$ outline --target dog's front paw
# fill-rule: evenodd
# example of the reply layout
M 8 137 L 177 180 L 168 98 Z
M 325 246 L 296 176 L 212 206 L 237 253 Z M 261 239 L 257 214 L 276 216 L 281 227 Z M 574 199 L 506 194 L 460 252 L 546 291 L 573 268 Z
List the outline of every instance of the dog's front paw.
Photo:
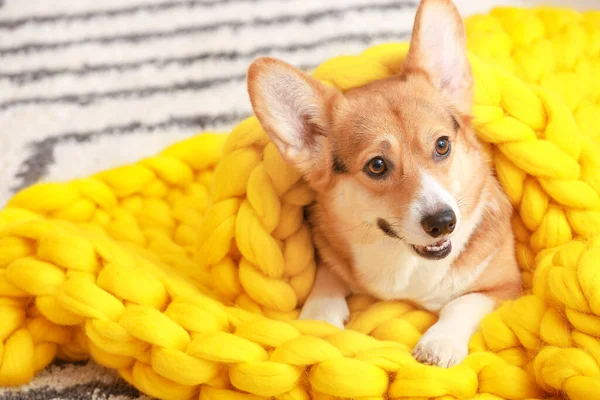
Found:
M 303 307 L 299 317 L 302 320 L 315 320 L 327 322 L 341 329 L 344 329 L 344 325 L 349 316 L 349 309 L 346 300 L 343 298 L 325 298 L 309 300 Z
M 463 361 L 468 354 L 468 341 L 463 342 L 451 337 L 451 332 L 446 335 L 442 335 L 426 332 L 413 350 L 413 355 L 416 360 L 424 364 L 437 366 L 447 368 L 451 367 Z

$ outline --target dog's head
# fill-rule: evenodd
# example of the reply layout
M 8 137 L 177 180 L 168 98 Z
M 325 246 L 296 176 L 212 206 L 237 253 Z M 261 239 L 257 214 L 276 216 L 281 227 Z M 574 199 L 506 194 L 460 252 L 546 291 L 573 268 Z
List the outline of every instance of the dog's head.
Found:
M 481 169 L 484 153 L 469 127 L 469 116 L 472 99 L 472 76 L 466 53 L 464 26 L 457 10 L 449 0 L 423 0 L 418 9 L 409 51 L 400 74 L 342 94 L 283 62 L 269 58 L 259 58 L 251 65 L 248 75 L 248 88 L 254 112 L 265 130 L 284 158 L 300 170 L 339 225 L 349 227 L 363 223 L 378 227 L 381 234 L 398 238 L 425 258 L 438 259 L 446 257 L 451 251 L 450 237 L 460 229 L 461 220 L 479 194 L 484 178 L 489 172 Z

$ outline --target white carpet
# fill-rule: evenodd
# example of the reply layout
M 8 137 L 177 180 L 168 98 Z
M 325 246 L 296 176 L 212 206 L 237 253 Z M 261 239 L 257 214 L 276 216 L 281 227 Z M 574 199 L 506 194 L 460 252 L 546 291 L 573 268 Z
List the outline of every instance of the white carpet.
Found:
M 169 144 L 203 130 L 226 130 L 251 112 L 245 88 L 245 71 L 251 60 L 258 55 L 276 56 L 308 70 L 334 55 L 356 53 L 373 44 L 391 41 L 406 41 L 409 37 L 418 0 L 103 0 L 0 0 L 0 207 L 18 189 L 38 181 L 71 179 L 151 155 Z M 138 396 L 111 378 L 103 378 L 105 371 L 92 365 L 76 367 L 53 366 L 36 380 L 27 392 L 0 391 L 1 399 L 131 398 Z M 458 0 L 457 4 L 464 15 L 488 11 L 492 6 L 501 4 L 526 5 L 540 2 L 536 0 Z M 599 7 L 600 0 L 562 1 L 563 5 L 582 8 Z M 83 391 L 71 389 L 76 385 L 83 385 Z M 544 3 L 562 4 L 560 0 L 551 0 Z

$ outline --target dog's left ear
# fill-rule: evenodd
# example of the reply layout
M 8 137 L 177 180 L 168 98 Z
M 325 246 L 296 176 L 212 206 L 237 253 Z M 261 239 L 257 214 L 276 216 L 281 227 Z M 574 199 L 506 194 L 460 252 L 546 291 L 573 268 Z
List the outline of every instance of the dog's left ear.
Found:
M 469 115 L 471 111 L 472 93 L 472 78 L 471 69 L 467 58 L 465 29 L 461 16 L 451 0 L 422 0 L 420 4 L 416 15 L 409 52 L 406 59 L 405 66 L 409 69 L 426 71 L 433 85 L 445 95 L 461 113 Z
M 271 58 L 262 57 L 252 63 L 248 71 L 248 90 L 253 110 L 264 129 L 283 157 L 303 174 L 308 175 L 321 168 L 328 156 L 325 151 L 329 139 L 328 137 L 332 120 L 332 105 L 343 97 L 338 91 L 325 85 L 307 74 L 282 61 Z

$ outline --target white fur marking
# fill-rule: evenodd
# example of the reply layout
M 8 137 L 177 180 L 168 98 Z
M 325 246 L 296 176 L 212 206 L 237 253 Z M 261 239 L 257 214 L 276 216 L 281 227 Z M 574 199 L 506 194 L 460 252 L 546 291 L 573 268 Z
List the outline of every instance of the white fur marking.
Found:
M 341 180 L 331 194 L 335 205 L 332 210 L 338 220 L 344 220 L 349 228 L 344 231 L 344 236 L 352 245 L 351 249 L 354 261 L 356 277 L 370 294 L 385 300 L 402 299 L 414 301 L 429 310 L 437 311 L 450 301 L 463 294 L 487 266 L 491 258 L 487 259 L 472 268 L 460 268 L 461 273 L 451 271 L 450 267 L 464 248 L 474 231 L 481 221 L 486 204 L 482 200 L 472 212 L 464 217 L 451 236 L 452 246 L 452 253 L 443 260 L 427 260 L 416 254 L 410 244 L 432 245 L 432 239 L 425 234 L 420 224 L 420 218 L 416 221 L 407 220 L 399 222 L 393 226 L 403 240 L 388 237 L 374 225 L 366 225 L 364 221 L 375 221 L 379 217 L 387 218 L 382 213 L 382 205 L 372 203 L 359 184 L 351 180 Z
M 442 187 L 434 177 L 424 172 L 421 172 L 421 189 L 419 199 L 417 200 L 420 204 L 418 206 L 422 212 L 435 212 L 439 208 L 446 206 L 451 208 L 458 216 L 458 208 L 457 203 L 453 196 L 443 187 Z
M 451 194 L 443 187 L 438 182 L 435 178 L 425 172 L 421 172 L 421 187 L 419 192 L 410 206 L 409 223 L 410 229 L 413 233 L 408 241 L 412 244 L 421 245 L 426 245 L 431 244 L 431 237 L 424 232 L 421 227 L 421 220 L 427 215 L 444 209 L 450 207 L 456 215 L 456 226 L 455 230 L 458 230 L 462 219 L 457 202 Z
M 488 295 L 473 293 L 458 298 L 452 301 L 442 308 L 438 322 L 431 327 L 423 336 L 416 346 L 413 352 L 415 358 L 421 362 L 442 367 L 450 367 L 463 361 L 468 353 L 468 344 L 471 337 L 478 327 L 482 319 L 494 309 L 495 303 Z
M 300 314 L 299 319 L 304 320 L 315 320 L 327 322 L 343 330 L 345 323 L 349 316 L 349 309 L 346 301 L 346 297 L 349 293 L 348 287 L 344 284 L 342 280 L 326 267 L 318 266 L 317 270 L 315 283 L 311 292 L 304 305 Z

